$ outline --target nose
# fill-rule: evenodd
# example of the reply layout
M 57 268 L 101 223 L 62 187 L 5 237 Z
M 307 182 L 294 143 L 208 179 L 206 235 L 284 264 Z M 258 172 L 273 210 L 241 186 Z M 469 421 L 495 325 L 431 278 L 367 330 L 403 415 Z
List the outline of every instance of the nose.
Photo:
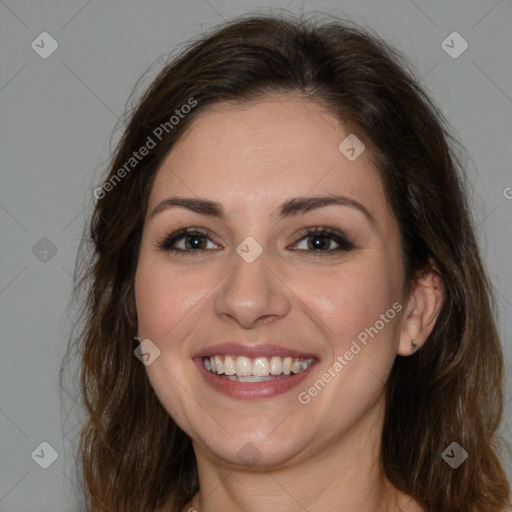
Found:
M 235 322 L 244 328 L 250 329 L 262 324 L 266 324 L 284 317 L 289 312 L 291 305 L 290 290 L 278 275 L 277 271 L 269 267 L 269 263 L 265 250 L 259 257 L 250 264 L 234 251 L 232 256 L 233 260 L 232 266 L 217 292 L 214 305 L 216 314 L 225 320 Z

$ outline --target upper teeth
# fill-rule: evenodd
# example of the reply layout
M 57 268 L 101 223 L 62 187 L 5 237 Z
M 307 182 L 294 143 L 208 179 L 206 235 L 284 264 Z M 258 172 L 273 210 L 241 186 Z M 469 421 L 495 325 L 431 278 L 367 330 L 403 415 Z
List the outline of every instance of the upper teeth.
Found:
M 272 356 L 270 360 L 266 357 L 258 357 L 253 359 L 243 356 L 236 357 L 227 355 L 225 356 L 217 355 L 203 358 L 205 369 L 210 372 L 216 374 L 230 376 L 247 377 L 251 376 L 264 377 L 271 375 L 276 376 L 283 374 L 285 375 L 296 374 L 307 369 L 313 363 L 313 358 L 303 359 L 288 357 Z

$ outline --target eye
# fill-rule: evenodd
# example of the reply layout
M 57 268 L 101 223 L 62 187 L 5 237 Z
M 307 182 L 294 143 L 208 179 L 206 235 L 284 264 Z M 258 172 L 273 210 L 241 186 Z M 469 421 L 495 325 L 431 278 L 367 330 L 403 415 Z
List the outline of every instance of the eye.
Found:
M 194 227 L 192 228 L 186 228 L 178 230 L 167 237 L 160 243 L 158 245 L 163 250 L 175 253 L 186 252 L 197 252 L 205 250 L 211 250 L 212 246 L 208 247 L 208 241 L 209 240 L 208 232 L 199 228 Z M 212 241 L 213 249 L 218 248 Z
M 354 244 L 342 233 L 336 230 L 330 228 L 320 227 L 316 227 L 307 230 L 300 235 L 301 237 L 299 242 L 295 247 L 302 245 L 302 248 L 292 250 L 304 250 L 312 253 L 313 256 L 319 255 L 319 253 L 336 253 L 342 251 L 348 251 L 354 248 Z M 332 247 L 333 241 L 338 247 Z
M 342 233 L 334 229 L 323 227 L 315 227 L 307 230 L 301 233 L 298 243 L 293 246 L 292 250 L 305 252 L 312 256 L 328 255 L 345 251 L 349 251 L 355 247 L 353 243 Z M 195 227 L 181 229 L 171 234 L 158 244 L 159 248 L 165 251 L 176 253 L 194 253 L 198 254 L 202 251 L 220 249 L 217 245 L 211 241 L 207 230 Z M 335 247 L 331 246 L 334 242 Z

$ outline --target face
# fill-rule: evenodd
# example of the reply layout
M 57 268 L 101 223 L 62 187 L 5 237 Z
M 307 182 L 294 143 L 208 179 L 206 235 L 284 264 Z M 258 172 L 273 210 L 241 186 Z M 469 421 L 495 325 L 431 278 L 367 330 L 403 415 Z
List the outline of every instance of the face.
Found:
M 300 98 L 277 96 L 242 106 L 222 103 L 199 114 L 158 171 L 151 191 L 135 282 L 139 335 L 158 347 L 161 353 L 146 369 L 151 383 L 163 406 L 193 441 L 196 452 L 232 464 L 278 465 L 306 459 L 332 447 L 366 420 L 382 401 L 384 384 L 398 350 L 403 273 L 398 227 L 385 198 L 382 184 L 366 150 L 352 162 L 338 147 L 351 132 L 319 104 Z M 314 200 L 329 197 L 337 201 Z

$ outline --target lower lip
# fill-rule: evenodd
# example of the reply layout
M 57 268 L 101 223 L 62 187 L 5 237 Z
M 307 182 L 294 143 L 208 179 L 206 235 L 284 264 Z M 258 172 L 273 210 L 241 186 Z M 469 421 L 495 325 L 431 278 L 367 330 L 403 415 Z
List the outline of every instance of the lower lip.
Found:
M 318 362 L 313 362 L 308 369 L 291 376 L 267 381 L 250 383 L 231 380 L 214 375 L 205 369 L 203 358 L 195 358 L 194 360 L 204 378 L 215 390 L 237 399 L 255 399 L 270 398 L 286 392 L 292 389 L 301 383 L 307 376 L 312 367 Z

